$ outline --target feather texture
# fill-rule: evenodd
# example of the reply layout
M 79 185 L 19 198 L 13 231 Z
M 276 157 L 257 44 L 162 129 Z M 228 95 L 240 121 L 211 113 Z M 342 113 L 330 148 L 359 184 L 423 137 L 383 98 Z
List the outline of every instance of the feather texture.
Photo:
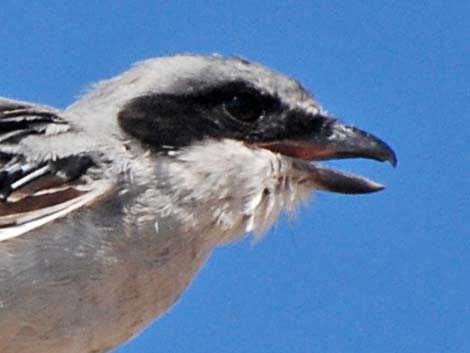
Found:
M 87 171 L 94 164 L 92 158 L 84 153 L 64 157 L 39 160 L 33 160 L 21 150 L 21 144 L 30 137 L 36 135 L 55 135 L 68 132 L 72 127 L 59 115 L 59 111 L 49 107 L 36 105 L 0 98 L 0 241 L 17 236 L 42 225 L 54 219 L 64 216 L 72 211 L 96 200 L 112 188 L 112 182 L 106 181 L 95 181 L 85 175 Z

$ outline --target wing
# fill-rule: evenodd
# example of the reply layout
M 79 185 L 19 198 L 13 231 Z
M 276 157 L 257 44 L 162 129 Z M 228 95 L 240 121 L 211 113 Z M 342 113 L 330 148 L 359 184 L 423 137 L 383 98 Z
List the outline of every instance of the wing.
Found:
M 87 175 L 87 171 L 96 164 L 90 155 L 86 153 L 57 157 L 51 152 L 49 158 L 34 159 L 27 155 L 27 150 L 21 147 L 30 136 L 38 136 L 47 140 L 51 135 L 66 134 L 72 131 L 72 127 L 60 115 L 60 111 L 53 108 L 0 98 L 0 241 L 18 236 L 58 218 L 62 217 L 75 210 L 93 203 L 108 193 L 113 187 L 113 183 L 108 180 L 94 180 Z M 52 152 L 55 146 L 50 146 Z

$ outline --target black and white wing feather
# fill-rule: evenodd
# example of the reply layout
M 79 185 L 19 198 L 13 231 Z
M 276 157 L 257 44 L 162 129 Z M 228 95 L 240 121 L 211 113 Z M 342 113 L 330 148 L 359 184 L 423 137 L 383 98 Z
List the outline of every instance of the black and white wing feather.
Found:
M 94 180 L 87 176 L 87 172 L 94 164 L 92 157 L 86 153 L 58 157 L 54 157 L 54 153 L 50 153 L 52 157 L 38 159 L 28 155 L 22 146 L 32 136 L 38 136 L 46 139 L 53 135 L 69 133 L 73 128 L 60 115 L 60 111 L 48 107 L 0 98 L 0 241 L 18 236 L 58 218 L 62 217 L 79 208 L 93 203 L 107 193 L 113 187 L 109 181 Z M 54 146 L 49 146 L 53 152 Z

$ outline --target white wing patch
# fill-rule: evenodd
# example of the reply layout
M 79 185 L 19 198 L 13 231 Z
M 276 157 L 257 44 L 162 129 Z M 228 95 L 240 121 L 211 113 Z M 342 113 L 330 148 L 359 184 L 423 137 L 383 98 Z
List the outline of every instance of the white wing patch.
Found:
M 0 241 L 2 241 L 19 236 L 57 219 L 61 218 L 78 209 L 92 204 L 101 199 L 111 191 L 115 184 L 109 180 L 100 180 L 91 183 L 85 186 L 88 190 L 79 196 L 64 202 L 36 210 L 8 215 L 0 217 Z
M 36 156 L 35 145 L 28 145 L 31 137 L 44 139 L 44 145 L 47 145 L 47 139 L 55 135 L 66 134 L 73 131 L 67 120 L 61 117 L 61 111 L 49 107 L 6 99 L 0 97 L 0 241 L 16 237 L 62 217 L 82 207 L 90 205 L 103 197 L 111 190 L 115 184 L 113 180 L 94 180 L 87 175 L 88 169 L 96 165 L 94 160 L 88 153 L 66 154 L 59 158 L 52 153 L 49 157 L 45 148 L 40 157 Z M 64 145 L 68 139 L 64 137 Z

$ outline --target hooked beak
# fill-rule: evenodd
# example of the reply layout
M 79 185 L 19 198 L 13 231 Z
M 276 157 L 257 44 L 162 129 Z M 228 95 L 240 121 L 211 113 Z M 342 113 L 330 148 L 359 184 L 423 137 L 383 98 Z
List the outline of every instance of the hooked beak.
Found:
M 392 149 L 384 142 L 373 135 L 359 129 L 344 124 L 327 116 L 318 115 L 310 119 L 311 123 L 306 125 L 301 137 L 295 137 L 285 140 L 258 144 L 259 146 L 284 155 L 307 161 L 353 158 L 361 158 L 372 159 L 383 162 L 388 161 L 394 168 L 397 164 L 397 158 Z M 368 179 L 315 164 L 309 164 L 309 182 L 317 189 L 333 192 L 348 194 L 355 194 L 375 192 L 382 190 L 384 186 Z

